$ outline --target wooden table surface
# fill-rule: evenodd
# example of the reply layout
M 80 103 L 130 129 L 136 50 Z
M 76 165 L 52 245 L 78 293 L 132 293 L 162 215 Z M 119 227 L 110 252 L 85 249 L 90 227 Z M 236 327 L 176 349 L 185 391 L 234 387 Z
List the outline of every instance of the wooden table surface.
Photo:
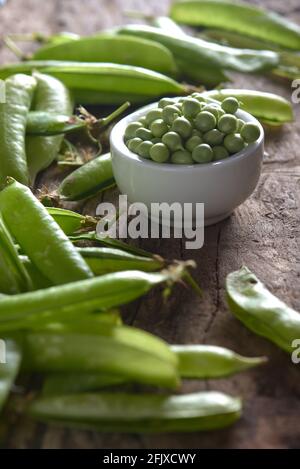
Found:
M 265 340 L 255 336 L 244 327 L 229 313 L 224 300 L 224 281 L 227 274 L 245 264 L 257 274 L 273 292 L 294 308 L 300 310 L 299 268 L 299 249 L 300 107 L 299 103 L 295 108 L 296 122 L 276 131 L 268 131 L 266 137 L 266 156 L 262 174 L 256 192 L 229 219 L 205 230 L 205 246 L 199 251 L 185 251 L 180 240 L 144 240 L 140 246 L 169 258 L 194 258 L 198 264 L 196 276 L 204 291 L 202 300 L 179 286 L 167 305 L 163 305 L 159 296 L 155 293 L 129 307 L 126 316 L 127 322 L 150 331 L 173 343 L 201 343 L 227 346 L 242 354 L 251 356 L 266 355 L 270 358 L 268 365 L 225 380 L 184 383 L 185 392 L 206 389 L 220 390 L 244 398 L 244 413 L 240 421 L 229 429 L 215 432 L 171 435 L 102 434 L 69 430 L 37 424 L 21 416 L 11 419 L 4 446 L 10 448 L 256 448 L 291 448 L 300 446 L 300 365 L 292 365 L 290 357 Z M 0 34 L 38 31 L 49 34 L 61 30 L 88 34 L 106 27 L 126 22 L 125 10 L 136 9 L 150 13 L 167 14 L 169 0 L 56 0 L 45 2 L 38 0 L 10 0 L 0 12 Z M 292 90 L 287 83 L 272 81 L 266 77 L 235 75 L 233 82 L 234 87 L 256 89 L 281 94 L 290 100 Z M 268 0 L 258 2 L 300 23 L 299 0 Z M 14 60 L 13 55 L 0 45 L 0 63 Z M 83 213 L 93 213 L 99 199 L 81 205 Z M 55 182 L 55 178 L 45 174 L 39 184 Z M 117 194 L 104 195 L 107 200 Z

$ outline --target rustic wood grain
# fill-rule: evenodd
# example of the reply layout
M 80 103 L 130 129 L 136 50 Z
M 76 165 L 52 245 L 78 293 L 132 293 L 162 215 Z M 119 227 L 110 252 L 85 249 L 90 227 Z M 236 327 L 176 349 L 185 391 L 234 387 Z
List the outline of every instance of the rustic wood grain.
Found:
M 266 341 L 252 334 L 229 314 L 224 299 L 224 282 L 226 274 L 246 263 L 268 285 L 271 290 L 293 307 L 300 310 L 299 276 L 299 236 L 300 124 L 300 104 L 295 107 L 296 122 L 280 130 L 267 132 L 266 157 L 262 175 L 255 194 L 228 219 L 205 230 L 205 246 L 197 252 L 184 250 L 182 242 L 175 240 L 148 240 L 141 243 L 143 247 L 168 257 L 185 258 L 193 257 L 198 263 L 196 276 L 204 290 L 204 297 L 200 299 L 179 286 L 170 301 L 165 306 L 155 292 L 127 309 L 127 322 L 150 331 L 173 343 L 205 343 L 223 345 L 247 355 L 266 355 L 270 358 L 269 365 L 226 380 L 185 383 L 184 391 L 204 389 L 218 389 L 244 398 L 245 408 L 241 421 L 229 429 L 216 432 L 186 435 L 107 435 L 69 430 L 37 424 L 21 416 L 9 417 L 10 426 L 3 446 L 11 448 L 237 448 L 291 448 L 300 446 L 300 393 L 299 366 L 292 365 L 288 356 Z M 65 30 L 88 34 L 126 21 L 125 10 L 138 9 L 147 13 L 167 13 L 169 0 L 88 0 L 84 2 L 77 0 L 54 0 L 50 2 L 10 0 L 0 12 L 0 34 L 38 31 L 48 33 Z M 291 90 L 286 83 L 272 81 L 265 77 L 235 75 L 233 86 L 276 92 L 290 99 Z M 269 7 L 300 23 L 299 0 L 269 0 L 255 3 Z M 53 187 L 62 175 L 55 171 L 42 176 L 40 184 L 49 184 L 50 173 Z M 81 205 L 84 213 L 93 213 L 99 199 Z M 1 62 L 14 60 L 13 55 L 2 46 L 0 50 Z M 106 200 L 116 196 L 115 192 L 103 195 Z

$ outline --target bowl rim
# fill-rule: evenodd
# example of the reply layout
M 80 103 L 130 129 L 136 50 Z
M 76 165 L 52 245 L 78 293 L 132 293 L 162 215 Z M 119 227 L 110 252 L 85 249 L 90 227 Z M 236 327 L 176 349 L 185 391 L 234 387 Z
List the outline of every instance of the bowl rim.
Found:
M 165 171 L 179 172 L 185 170 L 200 171 L 204 171 L 215 167 L 235 165 L 240 161 L 249 157 L 264 143 L 264 130 L 260 122 L 251 114 L 243 110 L 238 110 L 236 114 L 238 118 L 242 118 L 247 122 L 252 122 L 258 125 L 260 129 L 260 135 L 257 141 L 248 145 L 248 146 L 239 152 L 229 157 L 222 160 L 199 164 L 186 164 L 178 165 L 170 163 L 166 163 L 160 164 L 141 157 L 130 150 L 125 144 L 124 137 L 126 127 L 129 123 L 139 119 L 145 115 L 150 110 L 158 106 L 158 102 L 154 102 L 143 107 L 126 116 L 113 127 L 110 137 L 110 144 L 112 148 L 122 154 L 122 156 L 134 162 L 139 165 L 143 165 L 150 168 Z M 114 156 L 112 151 L 112 157 Z

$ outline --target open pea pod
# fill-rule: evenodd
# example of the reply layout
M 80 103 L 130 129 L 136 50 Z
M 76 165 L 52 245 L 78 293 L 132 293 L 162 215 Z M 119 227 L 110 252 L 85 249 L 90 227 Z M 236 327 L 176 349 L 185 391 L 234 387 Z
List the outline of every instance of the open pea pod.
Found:
M 24 357 L 23 366 L 25 370 L 47 373 L 51 372 L 58 373 L 97 373 L 112 374 L 133 381 L 167 387 L 176 387 L 180 381 L 177 372 L 177 360 L 176 356 L 163 341 L 152 335 L 132 327 L 120 326 L 115 327 L 103 324 L 97 335 L 72 332 L 33 332 L 26 335 L 23 345 Z
M 228 275 L 226 281 L 227 302 L 232 313 L 245 325 L 255 333 L 264 337 L 271 341 L 287 352 L 292 353 L 295 349 L 293 346 L 293 341 L 300 338 L 300 314 L 291 308 L 271 293 L 247 267 L 242 267 L 241 269 Z
M 284 98 L 276 94 L 251 90 L 235 89 L 217 89 L 202 93 L 207 97 L 220 101 L 222 101 L 228 97 L 234 97 L 240 101 L 240 107 L 254 116 L 263 123 L 267 123 L 271 125 L 279 125 L 294 121 L 293 109 L 291 103 Z
M 5 403 L 15 379 L 19 370 L 20 365 L 21 361 L 21 353 L 19 348 L 15 342 L 11 340 L 6 340 L 5 342 L 1 340 L 0 345 L 1 357 L 4 356 L 5 360 L 0 359 L 0 412 L 3 407 Z
M 105 432 L 134 432 L 143 433 L 152 432 L 156 433 L 165 432 L 187 432 L 211 430 L 228 426 L 234 423 L 241 415 L 242 405 L 240 400 L 219 392 L 200 392 L 191 394 L 177 395 L 135 394 L 118 393 L 80 394 L 40 397 L 31 404 L 28 411 L 31 416 L 43 421 L 49 421 L 66 425 L 85 428 Z
M 252 36 L 259 39 L 272 42 L 286 48 L 300 50 L 300 27 L 291 21 L 275 13 L 254 5 L 245 2 L 232 0 L 177 0 L 172 4 L 170 12 L 171 18 L 178 22 L 194 26 L 204 26 L 218 28 L 238 32 L 243 34 L 246 32 L 248 36 Z

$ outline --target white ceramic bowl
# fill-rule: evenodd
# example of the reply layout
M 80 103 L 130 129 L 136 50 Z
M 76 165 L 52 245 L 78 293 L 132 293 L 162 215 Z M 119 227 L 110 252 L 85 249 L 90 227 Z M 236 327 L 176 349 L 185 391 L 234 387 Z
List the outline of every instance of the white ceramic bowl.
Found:
M 205 226 L 219 222 L 229 216 L 233 210 L 245 201 L 255 189 L 260 175 L 264 151 L 264 130 L 258 121 L 248 113 L 239 110 L 237 116 L 247 122 L 254 122 L 260 127 L 261 133 L 259 139 L 240 152 L 224 160 L 203 164 L 188 165 L 160 164 L 142 158 L 130 151 L 124 143 L 124 135 L 126 127 L 130 122 L 138 120 L 151 109 L 157 107 L 157 102 L 142 108 L 126 117 L 116 124 L 112 131 L 110 139 L 113 171 L 116 182 L 121 192 L 127 195 L 130 203 L 142 201 L 150 211 L 150 205 L 154 202 L 159 203 L 166 202 L 170 204 L 174 202 L 185 203 L 204 203 Z

